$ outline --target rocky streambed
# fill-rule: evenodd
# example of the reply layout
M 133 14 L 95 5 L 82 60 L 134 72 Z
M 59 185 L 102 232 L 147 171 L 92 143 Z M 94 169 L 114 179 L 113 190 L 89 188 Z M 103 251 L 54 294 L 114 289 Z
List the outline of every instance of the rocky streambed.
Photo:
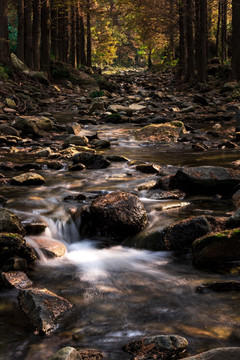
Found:
M 108 80 L 91 79 L 88 89 L 86 74 L 84 88 L 76 83 L 76 73 L 72 81 L 49 84 L 5 84 L 8 91 L 3 93 L 0 117 L 0 181 L 1 185 L 0 230 L 1 291 L 0 296 L 0 342 L 2 359 L 82 359 L 168 359 L 192 356 L 203 351 L 215 349 L 201 355 L 202 359 L 239 358 L 239 287 L 240 234 L 239 195 L 240 173 L 237 84 L 225 81 L 216 85 L 214 78 L 207 87 L 178 91 L 169 74 L 158 75 L 132 72 L 112 76 Z

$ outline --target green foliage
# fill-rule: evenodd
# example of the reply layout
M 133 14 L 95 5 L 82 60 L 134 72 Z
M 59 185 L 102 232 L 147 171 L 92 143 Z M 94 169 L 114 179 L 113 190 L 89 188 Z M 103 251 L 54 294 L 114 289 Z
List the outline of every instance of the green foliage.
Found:
M 104 96 L 104 93 L 101 89 L 100 91 L 94 91 L 90 93 L 90 97 L 92 98 L 96 98 Z
M 11 68 L 10 70 L 7 66 L 4 66 L 0 64 L 0 78 L 4 79 L 5 80 L 9 78 L 12 74 Z

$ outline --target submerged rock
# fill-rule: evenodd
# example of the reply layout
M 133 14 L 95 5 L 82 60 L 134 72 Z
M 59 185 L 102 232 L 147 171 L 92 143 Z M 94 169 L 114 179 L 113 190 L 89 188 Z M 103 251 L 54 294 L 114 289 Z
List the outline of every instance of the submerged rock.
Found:
M 222 194 L 231 196 L 234 188 L 240 183 L 240 172 L 229 168 L 225 168 L 216 166 L 201 166 L 195 167 L 183 168 L 178 170 L 174 177 L 171 178 L 171 185 L 173 188 L 177 188 L 188 194 Z
M 108 168 L 106 167 L 110 166 L 110 162 L 107 160 L 101 155 L 82 152 L 83 153 L 78 153 L 73 156 L 72 160 L 74 164 L 78 164 L 80 163 L 86 166 L 87 169 L 99 169 Z
M 0 232 L 2 233 L 6 232 L 7 233 L 12 233 L 25 234 L 25 232 L 20 220 L 13 212 L 9 210 L 4 208 L 0 208 Z
M 229 265 L 234 264 L 234 262 L 240 261 L 240 228 L 232 230 L 226 230 L 221 232 L 209 234 L 194 241 L 192 247 L 192 257 L 194 266 L 199 267 L 203 267 L 212 268 L 217 270 L 223 265 Z
M 137 196 L 124 192 L 113 192 L 106 195 L 97 197 L 92 203 L 88 212 L 82 212 L 82 224 L 80 230 L 95 235 L 98 233 L 103 236 L 106 236 L 115 239 L 123 239 L 139 232 L 147 225 L 147 214 L 144 206 Z
M 201 353 L 197 355 L 185 358 L 185 360 L 239 360 L 240 358 L 240 347 L 221 347 L 223 348 L 218 348 L 212 349 L 208 351 Z
M 185 352 L 188 345 L 188 341 L 183 337 L 176 335 L 158 335 L 144 338 L 136 341 L 134 340 L 129 343 L 125 346 L 123 348 L 124 351 L 129 353 L 133 356 L 132 360 L 142 360 L 155 359 L 157 360 L 178 358 L 181 354 Z
M 51 360 L 102 360 L 104 357 L 102 353 L 100 351 L 92 349 L 76 350 L 75 348 L 71 347 L 65 347 L 56 352 L 50 359 Z
M 40 175 L 36 173 L 30 172 L 29 173 L 25 173 L 14 177 L 10 180 L 10 184 L 13 185 L 23 186 L 36 185 L 36 186 L 41 185 L 45 183 L 45 179 Z
M 197 292 L 203 292 L 206 290 L 212 290 L 217 292 L 236 291 L 240 291 L 240 281 L 236 280 L 228 280 L 230 281 L 215 282 L 204 284 L 201 285 L 196 288 Z
M 73 305 L 63 298 L 53 293 L 46 289 L 29 289 L 27 290 L 23 290 L 19 292 L 19 302 L 22 309 L 28 317 L 31 323 L 35 329 L 38 333 L 48 333 L 54 330 L 56 327 L 59 319 L 65 315 L 73 306 Z

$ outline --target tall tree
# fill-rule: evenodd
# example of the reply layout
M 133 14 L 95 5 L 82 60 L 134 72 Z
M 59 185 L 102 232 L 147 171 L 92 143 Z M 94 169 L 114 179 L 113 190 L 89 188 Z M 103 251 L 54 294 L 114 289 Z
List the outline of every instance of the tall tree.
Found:
M 49 0 L 42 0 L 41 3 L 41 65 L 42 69 L 46 71 L 48 73 L 50 73 L 50 22 L 49 15 L 50 11 L 49 6 Z
M 239 27 L 240 21 L 240 0 L 232 0 L 232 77 L 237 80 L 240 80 L 240 25 Z
M 91 67 L 92 65 L 92 44 L 91 27 L 91 23 L 90 4 L 90 0 L 87 0 L 86 6 L 87 24 L 86 23 L 87 27 L 87 66 Z
M 0 3 L 0 63 L 4 65 L 9 64 L 10 62 L 9 48 L 8 33 L 8 1 L 6 0 L 1 0 Z
M 33 66 L 32 46 L 32 0 L 25 0 L 24 3 L 24 52 L 24 59 L 27 66 L 31 69 Z
M 39 52 L 40 46 L 40 22 L 41 8 L 41 4 L 40 0 L 33 0 L 33 15 L 32 34 L 32 38 L 33 44 L 32 42 L 33 56 L 33 66 L 35 70 L 39 70 L 40 66 L 40 50 Z
M 194 46 L 193 25 L 193 0 L 186 0 L 186 27 L 187 35 L 186 33 L 187 43 L 187 81 L 192 81 L 192 80 L 194 76 L 195 65 L 194 50 Z
M 85 30 L 83 14 L 80 2 L 80 0 L 77 0 L 77 5 L 76 24 L 76 31 L 77 45 L 76 43 L 77 50 L 76 48 L 77 54 L 77 64 L 86 65 L 87 61 L 86 62 L 85 42 Z
M 17 47 L 17 54 L 18 58 L 24 62 L 24 0 L 18 0 L 18 7 L 17 5 L 18 13 L 18 30 Z

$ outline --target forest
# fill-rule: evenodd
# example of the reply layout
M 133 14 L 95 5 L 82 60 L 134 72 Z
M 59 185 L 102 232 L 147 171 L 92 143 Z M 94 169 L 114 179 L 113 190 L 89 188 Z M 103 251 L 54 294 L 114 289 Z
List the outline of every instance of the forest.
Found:
M 240 0 L 114 0 L 0 0 L 0 360 L 240 360 L 240 311 L 239 302 L 240 280 Z
M 179 1 L 171 0 L 161 1 L 153 0 L 149 1 L 139 0 L 132 1 L 124 0 L 45 0 L 1 0 L 0 17 L 0 64 L 5 65 L 10 63 L 10 51 L 14 51 L 20 60 L 24 62 L 31 69 L 37 70 L 42 69 L 49 72 L 51 60 L 59 60 L 70 64 L 74 67 L 116 65 L 130 67 L 151 66 L 178 65 L 178 76 L 185 81 L 190 81 L 197 75 L 199 82 L 205 82 L 207 74 L 207 62 L 216 57 L 221 63 L 232 63 L 232 78 L 240 80 L 240 54 L 239 45 L 240 33 L 239 24 L 240 20 L 239 9 L 240 4 L 238 0 L 231 2 L 227 0 L 187 0 Z

